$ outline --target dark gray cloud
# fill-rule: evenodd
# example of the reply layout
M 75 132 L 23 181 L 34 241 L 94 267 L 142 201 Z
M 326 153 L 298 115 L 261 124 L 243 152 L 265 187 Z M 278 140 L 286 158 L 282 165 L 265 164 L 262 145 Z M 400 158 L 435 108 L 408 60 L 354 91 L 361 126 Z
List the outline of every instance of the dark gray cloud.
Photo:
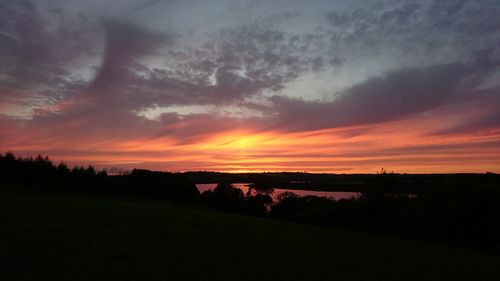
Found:
M 2 60 L 1 76 L 0 80 L 2 88 L 16 88 L 16 90 L 35 91 L 42 89 L 50 90 L 51 94 L 59 94 L 54 90 L 74 90 L 79 81 L 71 81 L 68 77 L 71 64 L 94 51 L 94 47 L 87 39 L 92 36 L 92 27 L 84 17 L 69 17 L 57 11 L 48 11 L 44 15 L 32 1 L 10 1 L 1 3 L 0 16 L 0 49 Z
M 160 125 L 139 117 L 130 110 L 142 104 L 140 100 L 134 98 L 135 93 L 133 83 L 137 78 L 131 69 L 136 60 L 153 52 L 156 47 L 170 43 L 170 37 L 143 29 L 133 24 L 125 23 L 110 20 L 106 20 L 102 23 L 105 30 L 105 45 L 101 63 L 96 72 L 95 77 L 78 92 L 49 107 L 34 110 L 33 120 L 26 124 L 35 130 L 41 127 L 46 127 L 51 129 L 43 133 L 42 139 L 56 131 L 63 131 L 70 136 L 77 139 L 83 135 L 91 136 L 95 135 L 104 138 L 129 137 L 142 134 L 149 134 Z
M 131 68 L 136 61 L 146 55 L 151 55 L 157 47 L 171 44 L 173 40 L 172 36 L 151 31 L 141 28 L 134 24 L 119 22 L 112 20 L 107 20 L 103 22 L 105 30 L 105 47 L 101 65 L 99 66 L 97 74 L 87 89 L 81 94 L 83 99 L 88 99 L 94 109 L 99 106 L 132 109 L 137 106 L 141 106 L 138 100 L 134 99 L 134 95 L 147 95 L 147 93 L 136 93 L 138 89 L 135 88 L 134 82 L 138 79 Z
M 474 51 L 493 46 L 497 47 L 500 40 L 500 16 L 500 6 L 496 0 L 475 1 L 465 0 L 446 0 L 434 1 L 390 1 L 385 3 L 378 1 L 360 4 L 353 4 L 351 9 L 340 11 L 331 11 L 326 17 L 329 27 L 326 32 L 330 38 L 330 47 L 333 54 L 347 59 L 354 53 L 367 57 L 388 54 L 395 60 L 402 61 L 413 58 L 413 63 L 419 63 L 418 59 L 427 58 L 420 64 L 429 64 L 429 58 L 440 63 L 460 60 L 469 57 Z M 500 58 L 500 53 L 496 53 L 496 58 Z
M 281 31 L 271 30 L 257 25 L 247 26 L 221 31 L 214 40 L 207 43 L 200 48 L 181 51 L 168 51 L 169 60 L 175 60 L 166 68 L 151 67 L 139 61 L 145 55 L 153 56 L 156 48 L 170 46 L 176 36 L 151 32 L 136 25 L 106 21 L 105 25 L 106 45 L 101 65 L 89 88 L 73 98 L 77 100 L 82 99 L 81 105 L 107 108 L 111 105 L 116 109 L 134 111 L 153 106 L 165 106 L 193 104 L 241 104 L 246 98 L 261 94 L 264 90 L 275 91 L 283 88 L 285 83 L 297 78 L 301 74 L 310 70 L 321 70 L 322 60 L 316 57 L 312 58 L 301 56 L 301 53 L 307 49 L 307 39 L 289 35 Z
M 217 33 L 214 39 L 207 42 L 200 48 L 191 49 L 169 53 L 177 62 L 173 63 L 175 70 L 171 71 L 156 69 L 145 69 L 148 79 L 141 79 L 141 85 L 155 93 L 155 98 L 158 105 L 181 104 L 225 104 L 243 101 L 246 98 L 261 94 L 263 90 L 274 91 L 282 89 L 286 83 L 295 79 L 305 72 L 312 70 L 319 71 L 322 67 L 323 63 L 321 58 L 307 56 L 308 38 L 290 35 L 285 32 L 268 28 L 258 24 L 251 24 L 238 27 L 225 29 Z
M 454 108 L 453 108 L 455 116 L 459 116 L 463 115 L 463 112 L 477 111 L 476 114 L 470 114 L 469 117 L 463 120 L 458 124 L 453 125 L 446 128 L 431 132 L 432 135 L 450 135 L 473 134 L 488 136 L 489 135 L 493 135 L 500 127 L 500 112 L 499 108 L 500 102 L 500 89 L 495 89 L 493 93 L 489 91 L 480 95 L 478 95 L 473 99 L 458 105 Z
M 455 63 L 439 65 L 433 65 L 421 68 L 406 68 L 390 71 L 381 76 L 371 78 L 364 82 L 347 89 L 337 100 L 329 102 L 311 101 L 275 96 L 270 99 L 274 102 L 274 108 L 279 116 L 275 128 L 287 128 L 291 130 L 306 130 L 379 123 L 399 119 L 443 106 L 470 100 L 478 101 L 475 105 L 487 104 L 495 100 L 500 93 L 500 87 L 496 87 L 485 90 L 479 88 L 483 81 L 500 70 L 499 62 L 481 58 L 470 64 Z M 488 108 L 495 112 L 499 112 L 499 105 Z M 499 125 L 500 121 L 496 120 L 484 124 Z

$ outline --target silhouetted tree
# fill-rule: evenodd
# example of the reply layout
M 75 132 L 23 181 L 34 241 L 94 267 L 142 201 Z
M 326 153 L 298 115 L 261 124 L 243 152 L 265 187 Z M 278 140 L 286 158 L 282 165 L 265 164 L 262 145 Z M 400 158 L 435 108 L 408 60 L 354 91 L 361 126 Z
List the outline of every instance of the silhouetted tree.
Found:
M 239 212 L 243 209 L 244 199 L 244 195 L 242 191 L 229 183 L 219 183 L 213 191 L 207 191 L 202 194 L 202 199 L 205 204 L 217 209 L 226 211 Z
M 65 175 L 69 174 L 70 171 L 68 167 L 64 162 L 60 162 L 57 167 L 57 170 L 60 175 Z
M 244 211 L 246 214 L 258 216 L 267 216 L 273 201 L 271 197 L 272 196 L 270 196 L 266 194 L 257 194 L 253 196 L 246 196 L 245 199 Z

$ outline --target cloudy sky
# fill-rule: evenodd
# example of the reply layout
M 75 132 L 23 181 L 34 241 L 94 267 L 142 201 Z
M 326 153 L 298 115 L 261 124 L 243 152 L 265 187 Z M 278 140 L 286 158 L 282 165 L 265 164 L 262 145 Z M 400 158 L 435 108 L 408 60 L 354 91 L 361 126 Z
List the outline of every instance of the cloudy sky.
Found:
M 0 152 L 11 150 L 21 156 L 41 153 L 70 164 L 91 164 L 100 168 L 143 168 L 174 171 L 197 170 L 236 171 L 295 171 L 353 173 L 377 172 L 382 168 L 397 172 L 500 172 L 500 2 L 496 0 L 390 0 L 380 1 L 326 0 L 322 1 L 178 0 L 127 0 L 101 1 L 52 0 L 22 1 L 0 1 Z

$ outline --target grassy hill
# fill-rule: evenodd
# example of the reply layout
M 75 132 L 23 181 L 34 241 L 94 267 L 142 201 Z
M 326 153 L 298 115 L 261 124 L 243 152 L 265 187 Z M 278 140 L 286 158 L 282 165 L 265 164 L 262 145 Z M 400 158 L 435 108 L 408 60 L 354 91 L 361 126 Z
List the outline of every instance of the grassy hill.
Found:
M 256 280 L 500 280 L 500 257 L 479 252 L 413 241 L 289 223 L 223 213 L 202 209 L 172 205 L 164 202 L 143 202 L 72 196 L 60 196 L 34 193 L 0 192 L 0 280 Z

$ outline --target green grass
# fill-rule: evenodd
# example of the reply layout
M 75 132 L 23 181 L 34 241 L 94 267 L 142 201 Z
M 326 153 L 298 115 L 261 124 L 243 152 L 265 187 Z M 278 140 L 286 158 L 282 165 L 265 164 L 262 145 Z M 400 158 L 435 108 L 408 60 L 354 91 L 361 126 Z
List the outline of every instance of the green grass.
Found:
M 422 280 L 500 280 L 500 257 L 479 252 L 407 240 L 289 223 L 222 213 L 209 210 L 175 206 L 160 202 L 139 202 L 71 196 L 61 196 L 31 193 L 0 192 L 0 280 L 226 280 Z

